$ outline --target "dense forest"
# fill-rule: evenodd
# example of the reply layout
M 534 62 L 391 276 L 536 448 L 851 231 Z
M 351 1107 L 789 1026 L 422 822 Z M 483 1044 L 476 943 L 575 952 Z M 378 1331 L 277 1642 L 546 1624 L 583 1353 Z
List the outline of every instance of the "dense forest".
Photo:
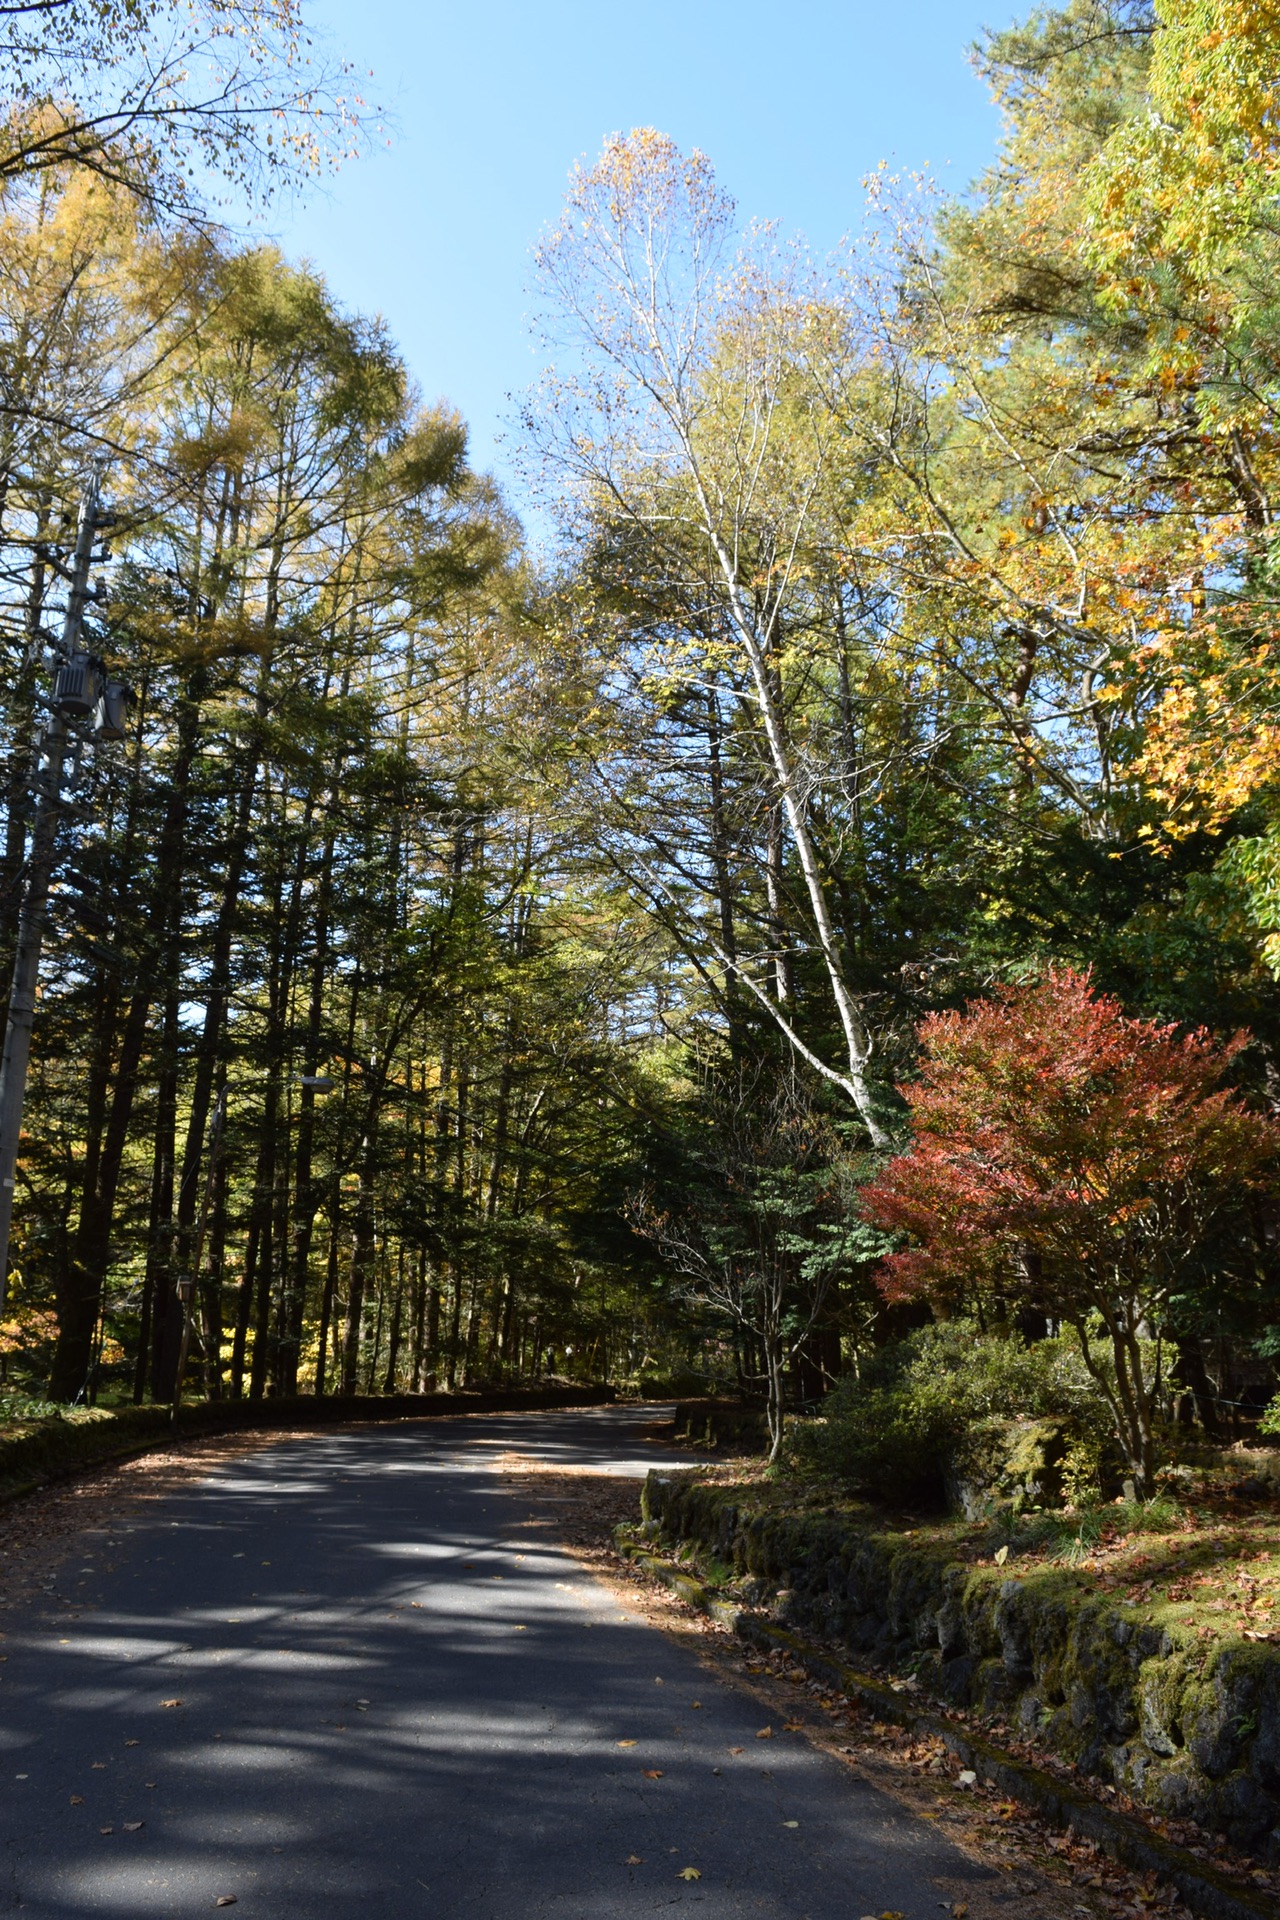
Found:
M 65 1401 L 171 1398 L 190 1293 L 186 1391 L 217 1397 L 427 1390 L 564 1376 L 657 1390 L 718 1386 L 768 1399 L 774 1427 L 895 1341 L 959 1313 L 1023 1343 L 1074 1330 L 1139 1479 L 1158 1417 L 1234 1432 L 1272 1398 L 1280 1343 L 1275 1113 L 1280 1110 L 1280 712 L 1274 665 L 1279 348 L 1275 22 L 1236 0 L 1067 0 L 975 49 L 1005 117 L 995 164 L 959 197 L 881 170 L 834 260 L 742 221 L 707 159 L 642 128 L 580 165 L 535 258 L 546 371 L 519 420 L 530 495 L 556 538 L 535 548 L 492 482 L 469 464 L 465 422 L 428 406 L 382 324 L 342 310 L 317 271 L 218 223 L 218 183 L 269 198 L 279 175 L 329 163 L 363 136 L 337 73 L 294 85 L 304 30 L 289 0 L 142 7 L 121 37 L 105 4 L 31 7 L 0 27 L 8 117 L 0 148 L 0 628 L 4 651 L 0 978 L 20 941 L 78 522 L 93 517 L 92 593 L 74 643 L 91 677 L 130 689 L 119 726 L 71 708 L 0 1338 L 6 1392 Z M 179 17 L 235 70 L 202 93 L 164 50 Z M 998 1202 L 959 1166 L 1003 1169 Z

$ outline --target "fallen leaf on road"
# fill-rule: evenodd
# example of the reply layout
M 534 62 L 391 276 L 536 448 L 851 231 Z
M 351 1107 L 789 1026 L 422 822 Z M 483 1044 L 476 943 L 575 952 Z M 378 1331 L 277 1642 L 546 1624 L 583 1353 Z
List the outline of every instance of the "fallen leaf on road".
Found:
M 680 1870 L 678 1877 L 687 1881 L 693 1881 L 698 1880 L 702 1877 L 700 1870 L 690 1866 Z
M 136 1832 L 142 1829 L 145 1823 L 143 1820 L 127 1822 L 122 1823 L 123 1831 L 131 1833 Z
M 133 1747 L 139 1745 L 139 1740 L 130 1738 L 125 1740 L 124 1745 L 127 1747 Z
M 643 1864 L 643 1858 L 633 1854 L 627 1858 L 626 1864 L 631 1866 Z
M 798 1721 L 784 1723 L 784 1731 L 789 1732 L 798 1732 L 803 1731 L 805 1723 Z
M 757 1732 L 755 1737 L 759 1740 L 764 1739 L 768 1739 L 773 1737 L 773 1730 L 771 1726 L 767 1726 Z
M 105 1836 L 110 1835 L 114 1832 L 114 1828 L 109 1825 L 105 1826 L 101 1826 L 99 1830 L 101 1835 Z
M 523 1625 L 516 1625 L 514 1628 L 515 1631 L 528 1631 L 527 1626 Z
M 74 1806 L 85 1804 L 84 1797 L 79 1795 L 72 1795 L 70 1798 L 70 1804 Z
M 169 1709 L 181 1707 L 184 1703 L 182 1699 L 178 1698 L 171 1698 L 160 1701 L 161 1708 Z
M 632 1748 L 637 1745 L 636 1739 L 622 1739 L 616 1743 L 619 1748 Z
M 691 1703 L 692 1709 L 701 1709 L 702 1705 L 701 1701 L 695 1701 Z
M 106 1763 L 91 1763 L 91 1770 L 106 1770 Z
M 740 1746 L 731 1746 L 728 1750 L 731 1755 L 739 1755 L 741 1754 L 746 1750 Z
M 787 1820 L 782 1823 L 786 1828 L 797 1829 L 800 1823 L 796 1820 Z
M 644 1776 L 649 1779 L 659 1779 L 663 1777 L 663 1770 L 653 1769 L 646 1769 Z
M 224 1907 L 237 1903 L 237 1897 L 232 1895 L 223 1895 L 216 1898 L 213 1904 L 218 1907 Z

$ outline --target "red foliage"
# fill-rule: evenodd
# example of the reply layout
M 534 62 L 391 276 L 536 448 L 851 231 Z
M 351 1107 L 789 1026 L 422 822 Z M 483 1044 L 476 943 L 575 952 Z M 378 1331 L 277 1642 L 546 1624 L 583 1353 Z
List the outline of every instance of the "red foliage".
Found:
M 1219 1044 L 1203 1031 L 1181 1036 L 1174 1028 L 1126 1017 L 1116 1000 L 1093 989 L 1089 974 L 1057 968 L 1035 983 L 1016 986 L 958 1013 L 929 1016 L 919 1028 L 923 1057 L 919 1080 L 903 1088 L 917 1137 L 863 1192 L 864 1213 L 876 1226 L 905 1233 L 914 1244 L 884 1261 L 880 1285 L 890 1299 L 995 1286 L 1075 1321 L 1092 1309 L 1133 1326 L 1159 1304 L 1218 1209 L 1278 1156 L 1280 1129 L 1220 1086 L 1224 1070 L 1249 1041 L 1245 1033 Z

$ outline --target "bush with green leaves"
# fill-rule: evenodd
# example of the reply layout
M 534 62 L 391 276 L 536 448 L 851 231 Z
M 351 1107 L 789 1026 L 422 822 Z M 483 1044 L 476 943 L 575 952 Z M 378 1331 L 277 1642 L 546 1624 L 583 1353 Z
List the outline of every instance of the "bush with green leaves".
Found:
M 907 1502 L 942 1498 L 948 1463 L 968 1432 L 979 1423 L 1001 1417 L 1064 1418 L 1073 1440 L 1101 1443 L 1110 1430 L 1107 1408 L 1072 1336 L 1028 1342 L 1016 1336 L 986 1333 L 971 1319 L 955 1319 L 931 1324 L 878 1351 L 833 1389 L 818 1419 L 793 1423 L 789 1438 L 789 1464 L 801 1473 L 836 1479 L 874 1497 Z

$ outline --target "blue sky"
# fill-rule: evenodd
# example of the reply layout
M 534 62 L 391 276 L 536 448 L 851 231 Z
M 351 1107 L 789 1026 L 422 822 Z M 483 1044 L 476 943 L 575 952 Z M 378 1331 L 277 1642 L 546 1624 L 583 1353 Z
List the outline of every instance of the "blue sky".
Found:
M 427 399 L 449 399 L 470 422 L 474 463 L 493 470 L 518 493 L 498 439 L 510 400 L 535 374 L 527 329 L 529 249 L 559 208 L 569 167 L 615 130 L 650 124 L 707 153 L 747 218 L 775 219 L 825 252 L 859 222 L 862 178 L 884 157 L 905 171 L 928 165 L 960 187 L 991 157 L 998 118 L 966 60 L 966 48 L 984 25 L 1002 25 L 1030 8 L 958 0 L 844 0 L 642 0 L 622 8 L 573 0 L 491 0 L 484 6 L 410 0 L 315 0 L 307 10 L 336 50 L 375 75 L 368 88 L 393 114 L 392 146 L 345 168 L 321 196 L 268 224 L 290 254 L 309 256 L 347 307 L 384 314 Z

